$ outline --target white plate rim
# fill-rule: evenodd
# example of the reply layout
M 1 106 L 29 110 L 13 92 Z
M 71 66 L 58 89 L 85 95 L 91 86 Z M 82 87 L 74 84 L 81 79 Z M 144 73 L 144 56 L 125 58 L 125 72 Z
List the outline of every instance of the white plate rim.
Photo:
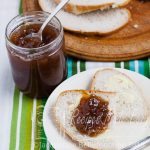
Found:
M 48 108 L 50 111 L 50 109 L 49 105 L 53 105 L 50 103 L 52 103 L 51 101 L 51 97 L 53 97 L 56 92 L 60 90 L 58 89 L 67 83 L 65 82 L 71 82 L 72 79 L 78 78 L 78 77 L 83 75 L 84 74 L 94 74 L 97 70 L 106 69 L 110 68 L 113 69 L 117 70 L 130 76 L 132 80 L 134 80 L 131 76 L 131 74 L 135 76 L 137 77 L 135 78 L 140 78 L 146 82 L 148 82 L 150 86 L 150 80 L 146 77 L 136 72 L 125 69 L 120 68 L 106 67 L 102 67 L 100 68 L 92 69 L 84 71 L 72 76 L 72 77 L 69 78 L 64 81 L 57 87 L 56 88 L 51 94 L 48 99 L 44 108 L 43 115 L 43 125 L 45 133 L 46 136 L 48 140 L 52 145 L 53 146 L 58 150 L 60 149 L 56 147 L 60 147 L 56 144 L 61 144 L 54 141 L 57 141 L 52 137 L 55 135 L 49 136 L 49 134 L 48 134 L 50 126 L 47 125 L 47 119 L 45 118 L 49 117 L 47 115 Z M 80 148 L 76 148 L 76 147 L 73 143 L 72 141 L 71 143 L 73 147 L 71 147 L 70 148 L 72 148 L 72 150 L 76 149 L 76 150 Z M 61 139 L 65 141 L 66 139 L 60 135 Z M 55 129 L 56 127 L 56 132 L 58 132 L 56 126 Z M 63 90 L 67 90 L 69 89 L 65 89 Z M 68 150 L 69 148 L 68 146 Z

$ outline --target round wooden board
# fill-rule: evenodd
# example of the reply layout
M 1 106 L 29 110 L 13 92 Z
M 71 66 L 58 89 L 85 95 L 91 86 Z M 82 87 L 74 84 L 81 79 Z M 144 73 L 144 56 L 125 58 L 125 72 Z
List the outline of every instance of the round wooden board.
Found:
M 70 55 L 80 58 L 88 60 L 101 61 L 122 61 L 134 59 L 137 59 L 145 57 L 150 56 L 150 2 L 143 2 L 136 0 L 132 0 L 130 4 L 126 7 L 131 11 L 132 17 L 132 18 L 128 24 L 126 26 L 112 34 L 105 36 L 88 36 L 81 34 L 74 33 L 65 31 L 66 48 L 65 52 Z M 37 10 L 41 10 L 38 4 L 38 0 L 23 0 L 22 6 L 23 8 L 23 12 Z

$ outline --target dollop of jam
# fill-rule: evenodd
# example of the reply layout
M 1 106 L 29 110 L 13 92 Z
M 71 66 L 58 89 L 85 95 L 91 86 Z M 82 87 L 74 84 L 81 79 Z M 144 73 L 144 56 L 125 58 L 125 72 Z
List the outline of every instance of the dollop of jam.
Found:
M 74 124 L 76 128 L 80 133 L 85 134 L 89 136 L 96 136 L 101 133 L 105 131 L 106 130 L 111 119 L 113 114 L 110 110 L 109 112 L 108 104 L 109 106 L 109 102 L 106 101 L 102 99 L 102 98 L 95 95 L 85 95 L 87 96 L 82 97 L 80 101 L 80 103 L 74 111 L 72 116 L 72 120 L 73 126 Z
M 42 42 L 40 38 L 31 36 L 30 37 L 31 33 L 37 33 L 39 30 L 42 24 L 25 24 L 27 25 L 23 25 L 19 26 L 14 32 L 13 31 L 10 37 L 10 41 L 16 45 L 24 48 L 36 48 L 41 47 L 48 44 L 52 41 L 57 37 L 58 31 L 53 27 L 49 25 L 46 26 L 43 32 L 42 37 Z M 27 36 L 28 35 L 30 36 Z

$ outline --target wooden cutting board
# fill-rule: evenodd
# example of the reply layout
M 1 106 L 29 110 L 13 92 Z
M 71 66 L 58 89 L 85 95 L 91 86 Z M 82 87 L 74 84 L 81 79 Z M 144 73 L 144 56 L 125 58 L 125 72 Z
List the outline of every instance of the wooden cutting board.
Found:
M 129 24 L 125 26 L 125 27 L 114 33 L 106 36 L 86 36 L 81 34 L 77 34 L 66 31 L 65 30 L 66 48 L 65 52 L 70 55 L 80 58 L 88 60 L 101 61 L 122 61 L 134 59 L 137 59 L 145 57 L 150 56 L 150 1 L 144 2 L 143 2 L 136 0 L 132 0 L 132 2 L 126 7 L 131 11 L 132 17 L 132 18 L 129 23 Z M 41 9 L 38 3 L 38 0 L 23 0 L 22 6 L 23 10 L 23 12 L 37 10 L 41 10 Z

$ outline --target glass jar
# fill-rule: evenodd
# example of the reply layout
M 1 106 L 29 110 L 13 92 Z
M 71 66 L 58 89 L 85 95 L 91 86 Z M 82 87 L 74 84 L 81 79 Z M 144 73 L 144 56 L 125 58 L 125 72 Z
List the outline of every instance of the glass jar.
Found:
M 53 90 L 58 85 L 65 79 L 66 79 L 67 74 L 66 59 L 64 53 L 65 44 L 64 43 L 64 35 L 63 28 L 59 20 L 55 17 L 54 17 L 48 25 L 51 29 L 56 31 L 56 37 L 49 43 L 43 46 L 35 48 L 25 48 L 18 46 L 12 42 L 11 37 L 11 36 L 16 29 L 18 33 L 22 31 L 19 31 L 19 30 L 21 26 L 29 25 L 40 24 L 41 25 L 49 15 L 49 14 L 45 12 L 36 11 L 34 12 L 30 12 L 19 15 L 13 19 L 9 22 L 6 28 L 6 45 L 11 66 L 13 78 L 17 88 L 25 94 L 33 98 L 43 98 L 48 97 Z

